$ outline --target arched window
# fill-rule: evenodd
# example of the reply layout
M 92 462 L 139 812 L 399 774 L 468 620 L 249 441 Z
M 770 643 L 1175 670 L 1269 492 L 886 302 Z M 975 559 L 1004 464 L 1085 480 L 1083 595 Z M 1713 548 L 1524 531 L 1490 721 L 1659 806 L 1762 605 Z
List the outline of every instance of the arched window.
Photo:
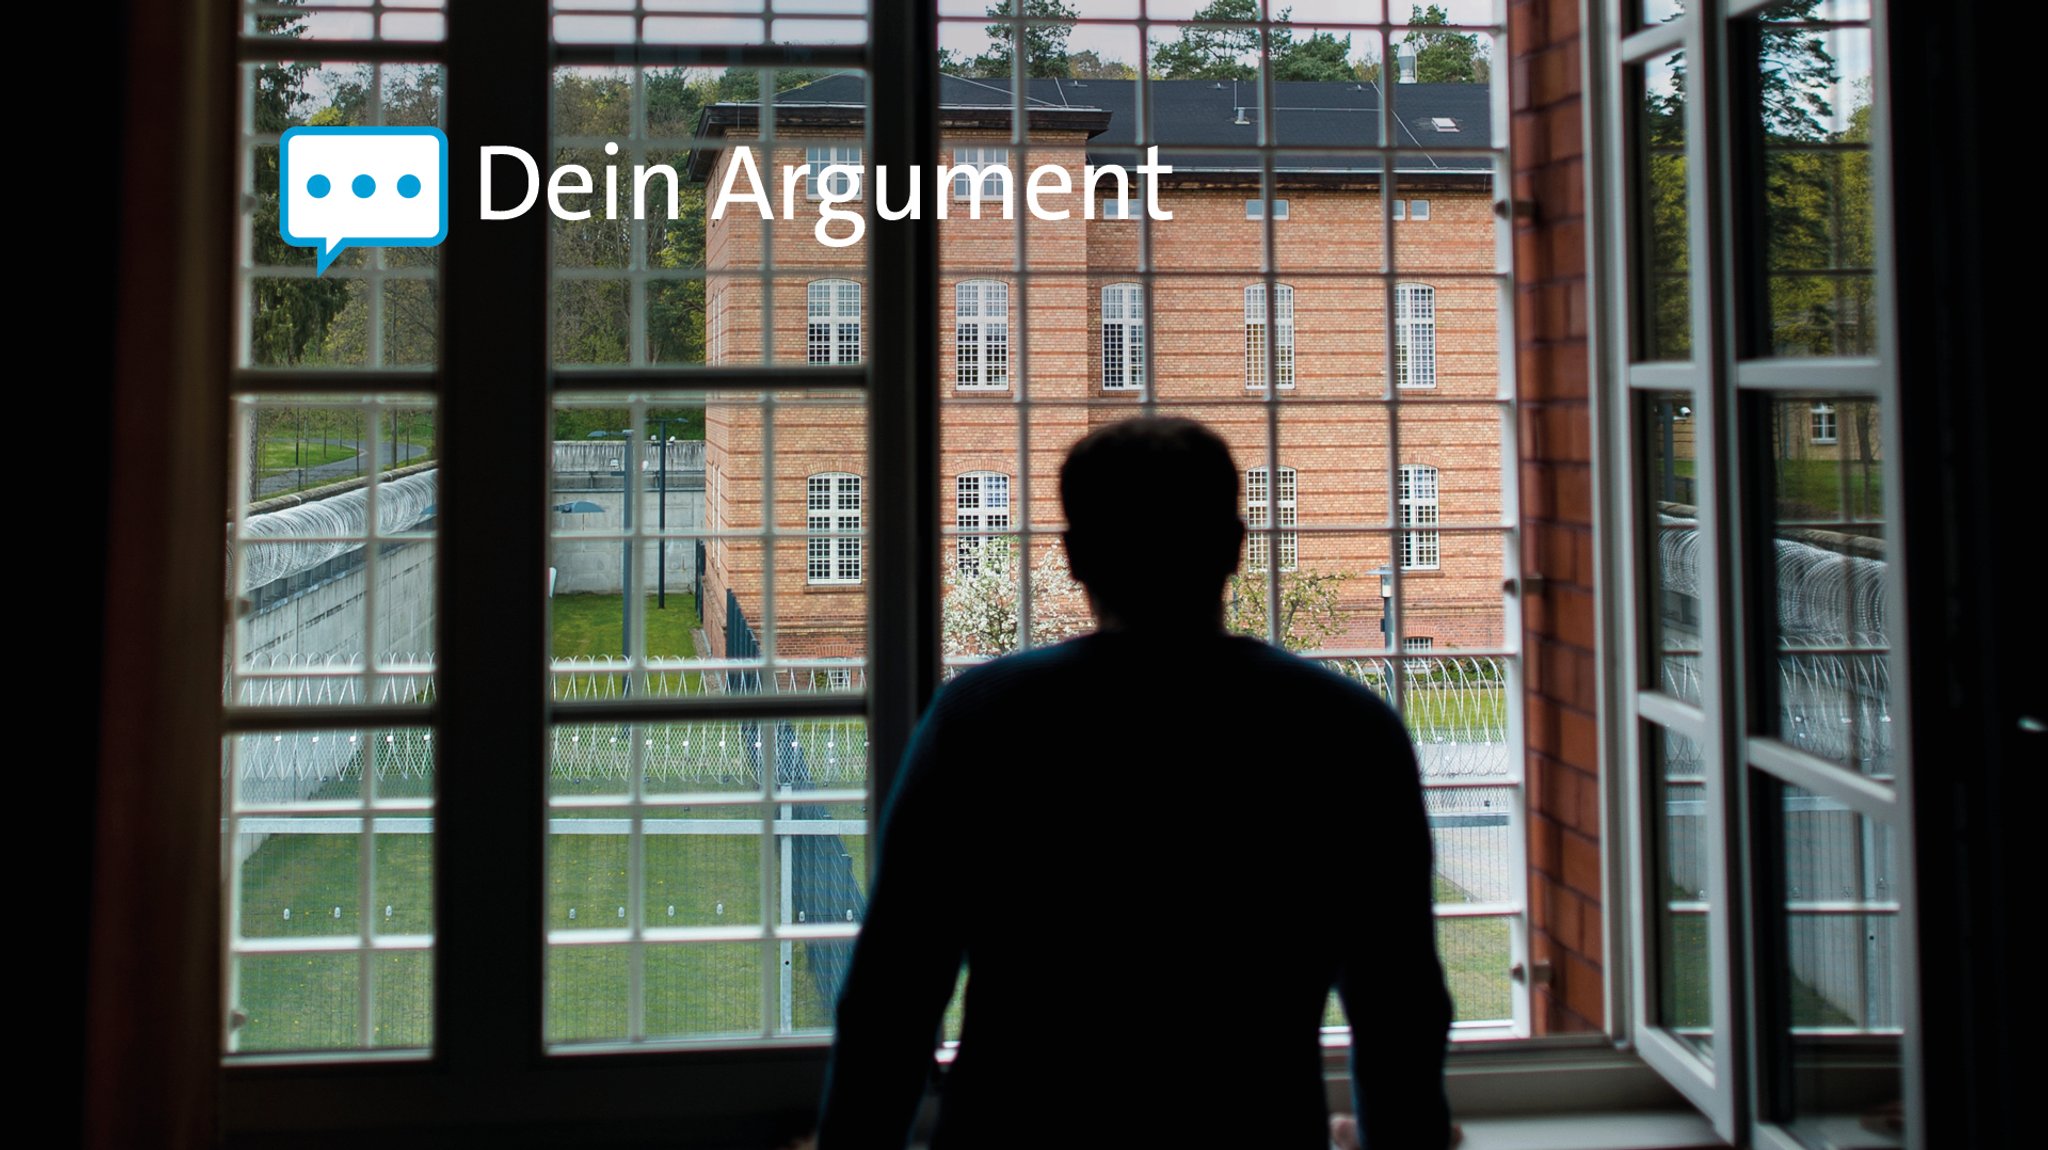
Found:
M 807 289 L 807 362 L 814 364 L 851 364 L 861 360 L 861 285 L 853 280 L 828 279 L 810 282 Z
M 956 355 L 955 360 L 956 387 L 966 389 L 1002 389 L 1008 386 L 1009 343 L 1008 314 L 1009 285 L 999 280 L 967 280 L 955 286 Z
M 1136 283 L 1119 283 L 1104 286 L 1101 297 L 1101 342 L 1102 386 L 1110 390 L 1130 390 L 1142 387 L 1145 370 L 1145 340 L 1141 285 Z
M 961 474 L 956 481 L 956 563 L 962 575 L 971 575 L 979 571 L 982 552 L 991 536 L 1008 532 L 1012 524 L 1010 475 L 998 472 L 979 471 Z
M 1400 468 L 1399 479 L 1399 546 L 1400 566 L 1404 569 L 1436 569 L 1440 566 L 1439 534 L 1436 528 L 1439 522 L 1439 473 L 1437 468 L 1424 465 L 1405 465 Z
M 812 584 L 858 583 L 862 576 L 862 542 L 859 534 L 862 524 L 862 479 L 850 473 L 819 473 L 807 478 L 807 530 L 812 533 L 807 542 L 807 579 Z
M 1246 386 L 1250 388 L 1266 387 L 1267 365 L 1268 316 L 1265 283 L 1248 285 L 1244 290 L 1244 301 Z M 1276 328 L 1273 344 L 1273 355 L 1278 387 L 1285 389 L 1294 387 L 1294 294 L 1291 285 L 1276 285 L 1272 321 Z
M 1396 287 L 1395 304 L 1396 385 L 1405 388 L 1435 387 L 1437 377 L 1434 287 L 1423 284 L 1401 284 Z
M 1297 534 L 1290 530 L 1267 532 L 1267 527 L 1292 528 L 1297 524 L 1297 480 L 1295 468 L 1279 468 L 1277 500 L 1266 467 L 1250 469 L 1246 473 L 1246 520 L 1250 530 L 1247 536 L 1247 570 L 1265 570 L 1270 560 L 1272 541 L 1277 538 L 1281 570 L 1294 570 L 1298 560 Z M 1272 509 L 1275 501 L 1279 507 L 1276 521 Z

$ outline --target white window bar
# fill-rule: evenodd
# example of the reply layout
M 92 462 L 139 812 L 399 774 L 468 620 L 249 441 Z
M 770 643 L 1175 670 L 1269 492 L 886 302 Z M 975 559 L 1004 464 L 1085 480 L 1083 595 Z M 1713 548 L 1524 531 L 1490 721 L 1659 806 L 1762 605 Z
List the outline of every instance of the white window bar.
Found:
M 825 177 L 825 189 L 833 196 L 844 196 L 854 187 L 855 177 L 849 172 L 836 172 L 824 177 L 825 169 L 836 164 L 857 168 L 861 163 L 862 150 L 855 146 L 814 145 L 806 147 L 806 164 L 807 196 L 811 199 L 821 199 L 820 179 Z
M 1265 389 L 1269 369 L 1282 390 L 1294 387 L 1294 349 L 1295 345 L 1294 288 L 1286 284 L 1275 284 L 1272 326 L 1278 332 L 1269 349 L 1267 291 L 1266 284 L 1251 284 L 1244 289 L 1244 303 L 1246 338 L 1246 387 L 1252 389 Z
M 1272 492 L 1268 469 L 1261 467 L 1246 471 L 1247 560 L 1247 568 L 1256 571 L 1266 570 L 1272 553 L 1270 540 L 1277 538 L 1281 571 L 1292 571 L 1298 567 L 1298 546 L 1296 533 L 1289 529 L 1297 526 L 1297 474 L 1295 469 L 1284 467 L 1279 470 L 1277 525 L 1273 517 Z
M 959 145 L 953 148 L 953 168 L 970 167 L 979 172 L 980 198 L 983 203 L 998 202 L 1004 193 L 1004 178 L 999 172 L 988 170 L 997 167 L 1007 168 L 1009 163 L 1009 148 L 1000 146 Z M 955 171 L 951 185 L 951 194 L 957 200 L 968 200 L 974 195 L 976 182 L 966 171 Z
M 1439 473 L 1437 468 L 1424 465 L 1405 465 L 1400 468 L 1399 485 L 1400 566 L 1404 569 L 1437 569 L 1439 565 Z
M 1009 386 L 1010 341 L 1009 336 L 1009 284 L 999 280 L 980 279 L 960 282 L 955 289 L 955 386 L 961 389 L 1001 390 Z
M 814 364 L 853 364 L 861 361 L 862 288 L 860 284 L 850 279 L 814 280 L 807 287 L 807 362 Z
M 807 530 L 812 533 L 807 543 L 807 578 L 813 584 L 858 583 L 861 578 L 861 545 L 862 493 L 860 477 L 845 473 L 821 473 L 807 477 Z
M 1435 289 L 1431 285 L 1408 283 L 1397 285 L 1395 321 L 1396 347 L 1396 383 L 1399 388 L 1434 388 L 1437 383 Z
M 1141 285 L 1135 282 L 1106 285 L 1101 292 L 1101 339 L 1102 386 L 1108 390 L 1132 390 L 1142 388 L 1145 375 L 1145 335 Z
M 972 576 L 980 571 L 983 550 L 991 537 L 1007 532 L 1011 527 L 1010 477 L 1005 473 L 982 471 L 961 474 L 956 481 L 956 565 L 962 576 Z

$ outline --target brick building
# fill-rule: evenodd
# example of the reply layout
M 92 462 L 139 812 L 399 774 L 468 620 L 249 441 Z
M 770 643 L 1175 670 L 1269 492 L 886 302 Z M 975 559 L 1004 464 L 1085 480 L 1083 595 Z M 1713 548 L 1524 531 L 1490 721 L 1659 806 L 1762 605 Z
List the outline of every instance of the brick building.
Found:
M 1349 83 L 1278 83 L 1273 126 L 1277 153 L 1272 279 L 1267 278 L 1257 156 L 1257 88 L 1202 81 L 1154 82 L 1151 138 L 1159 144 L 1159 206 L 1174 218 L 1149 223 L 1150 276 L 1138 274 L 1144 204 L 1133 81 L 1031 81 L 1024 157 L 1008 148 L 1014 97 L 1005 84 L 944 78 L 942 164 L 1007 164 L 1015 170 L 1015 218 L 1001 218 L 998 179 L 984 178 L 982 218 L 970 218 L 966 177 L 948 186 L 941 236 L 943 518 L 960 532 L 1001 531 L 1019 524 L 1018 413 L 1028 410 L 1031 524 L 1058 524 L 1057 469 L 1068 446 L 1092 428 L 1136 413 L 1148 389 L 1158 412 L 1196 417 L 1224 434 L 1237 456 L 1248 523 L 1343 530 L 1254 536 L 1246 563 L 1348 576 L 1338 587 L 1343 647 L 1380 646 L 1383 609 L 1376 569 L 1402 563 L 1408 649 L 1483 649 L 1501 645 L 1502 503 L 1499 246 L 1485 85 L 1398 84 L 1394 93 L 1396 132 L 1415 147 L 1394 159 L 1392 230 L 1399 273 L 1387 276 L 1380 153 L 1343 151 L 1378 144 L 1382 89 Z M 865 309 L 863 243 L 834 248 L 816 240 L 817 190 L 799 171 L 794 218 L 766 223 L 746 204 L 707 222 L 707 358 L 717 364 L 859 362 Z M 858 656 L 865 619 L 860 542 L 850 535 L 787 539 L 771 560 L 754 541 L 713 540 L 707 554 L 705 619 L 714 655 L 739 655 L 726 638 L 728 597 L 748 621 L 761 617 L 764 566 L 773 570 L 777 652 L 788 659 Z M 861 408 L 791 395 L 773 408 L 774 521 L 785 532 L 858 528 L 866 455 Z M 785 168 L 859 162 L 865 82 L 845 74 L 778 94 L 774 142 L 762 145 L 754 106 L 720 103 L 704 110 L 698 136 L 747 145 L 779 214 Z M 751 398 L 708 407 L 706 526 L 743 532 L 761 527 L 764 405 Z M 1047 201 L 1075 218 L 1033 219 L 1022 200 L 1027 173 L 1047 163 L 1063 168 L 1075 193 Z M 1131 200 L 1080 219 L 1089 164 L 1132 170 Z M 715 201 L 737 153 L 722 146 L 694 153 L 690 171 Z M 1280 389 L 1278 481 L 1268 473 L 1266 386 Z M 886 204 L 902 207 L 905 181 L 891 172 Z M 979 540 L 966 533 L 953 549 L 970 563 Z M 1020 229 L 1030 275 L 1014 274 Z

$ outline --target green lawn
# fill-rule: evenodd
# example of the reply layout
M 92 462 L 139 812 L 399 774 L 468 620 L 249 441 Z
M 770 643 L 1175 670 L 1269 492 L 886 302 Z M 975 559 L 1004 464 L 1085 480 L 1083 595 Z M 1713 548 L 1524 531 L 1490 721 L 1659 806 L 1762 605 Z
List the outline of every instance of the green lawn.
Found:
M 1439 918 L 1437 926 L 1439 956 L 1453 1001 L 1455 1021 L 1494 1021 L 1512 1018 L 1509 972 L 1511 953 L 1508 921 L 1495 917 Z M 1434 877 L 1435 901 L 1440 905 L 1472 901 L 1462 889 L 1439 874 Z M 1347 1021 L 1337 994 L 1333 991 L 1325 1008 L 1324 1025 L 1345 1025 Z
M 271 472 L 318 466 L 335 461 L 353 458 L 358 453 L 356 448 L 338 442 L 286 437 L 272 437 L 263 441 L 259 449 L 257 466 L 261 471 Z
M 562 594 L 551 600 L 553 652 L 557 658 L 619 656 L 622 649 L 622 594 Z M 644 610 L 646 653 L 654 657 L 692 658 L 697 655 L 692 632 L 700 625 L 693 595 L 686 589 L 669 588 L 666 608 L 657 607 L 655 595 L 647 595 Z

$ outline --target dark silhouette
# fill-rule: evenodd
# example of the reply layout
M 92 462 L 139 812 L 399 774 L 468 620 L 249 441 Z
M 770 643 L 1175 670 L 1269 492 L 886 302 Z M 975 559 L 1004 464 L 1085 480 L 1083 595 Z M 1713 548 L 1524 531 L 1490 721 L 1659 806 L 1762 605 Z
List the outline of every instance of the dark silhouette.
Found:
M 878 872 L 841 1000 L 818 1142 L 826 1150 L 903 1146 L 933 1068 L 935 1035 L 963 962 L 971 970 L 960 1047 L 943 1083 L 934 1148 L 1187 1145 L 1323 1150 L 1331 1144 L 1319 1026 L 1333 985 L 1360 1035 L 1351 1057 L 1360 1132 L 1367 1150 L 1441 1149 L 1452 1140 L 1441 1072 L 1451 1009 L 1435 947 L 1431 845 L 1414 752 L 1399 717 L 1370 691 L 1326 669 L 1222 628 L 1222 587 L 1237 565 L 1246 530 L 1236 511 L 1239 471 L 1219 438 L 1190 420 L 1142 418 L 1098 430 L 1075 446 L 1060 474 L 1070 562 L 1096 610 L 1099 632 L 968 670 L 943 689 L 919 727 L 883 813 Z

